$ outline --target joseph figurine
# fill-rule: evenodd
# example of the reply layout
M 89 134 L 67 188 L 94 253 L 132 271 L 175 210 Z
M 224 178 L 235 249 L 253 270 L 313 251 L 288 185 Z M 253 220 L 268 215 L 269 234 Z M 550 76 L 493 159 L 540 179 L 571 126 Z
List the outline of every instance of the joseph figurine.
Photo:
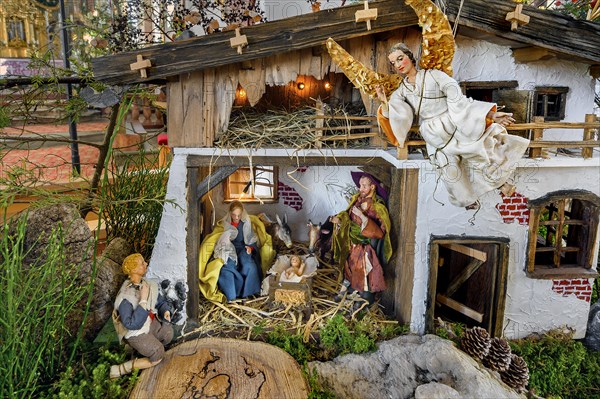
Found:
M 387 194 L 377 179 L 368 173 L 360 172 L 352 172 L 352 177 L 360 191 L 352 197 L 349 206 L 346 210 L 331 218 L 332 222 L 339 227 L 334 234 L 333 239 L 334 260 L 344 267 L 344 280 L 341 295 L 348 286 L 351 291 L 358 291 L 362 297 L 372 302 L 374 298 L 373 294 L 382 291 L 386 288 L 382 264 L 387 264 L 392 254 L 391 244 L 389 234 L 391 224 L 387 208 L 382 197 L 386 198 Z

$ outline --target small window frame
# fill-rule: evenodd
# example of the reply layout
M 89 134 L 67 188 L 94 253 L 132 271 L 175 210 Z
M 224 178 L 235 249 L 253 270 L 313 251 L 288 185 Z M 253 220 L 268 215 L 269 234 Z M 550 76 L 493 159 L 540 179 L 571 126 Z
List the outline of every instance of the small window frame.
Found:
M 223 185 L 224 189 L 224 202 L 227 203 L 238 200 L 245 203 L 274 203 L 278 202 L 278 166 L 269 166 L 259 165 L 252 167 L 241 167 L 226 179 Z M 255 196 L 255 186 L 269 187 L 273 190 L 271 196 Z M 260 176 L 264 174 L 271 175 L 272 180 L 264 181 L 266 176 Z M 252 171 L 252 177 L 249 175 Z
M 597 272 L 592 269 L 596 246 L 599 216 L 600 212 L 600 198 L 593 193 L 582 190 L 561 190 L 529 202 L 530 214 L 527 261 L 526 271 L 529 277 L 543 279 L 566 278 L 593 278 L 597 276 Z M 562 258 L 571 260 L 569 264 L 563 264 Z M 556 237 L 560 230 L 560 240 Z
M 565 113 L 567 97 L 567 93 L 569 92 L 569 87 L 555 86 L 536 86 L 534 91 L 533 108 L 533 116 L 543 116 L 545 121 L 559 121 L 565 119 Z M 556 96 L 555 99 L 559 101 L 556 111 L 549 112 L 549 102 L 550 96 Z M 542 108 L 543 108 L 542 112 L 538 112 L 538 102 L 543 101 Z
M 518 88 L 518 81 L 514 80 L 507 81 L 461 81 L 459 85 L 460 85 L 462 92 L 467 96 L 477 100 L 484 101 L 476 96 L 475 97 L 471 91 L 490 91 L 490 93 L 500 90 L 514 90 Z M 488 102 L 492 102 L 490 98 Z

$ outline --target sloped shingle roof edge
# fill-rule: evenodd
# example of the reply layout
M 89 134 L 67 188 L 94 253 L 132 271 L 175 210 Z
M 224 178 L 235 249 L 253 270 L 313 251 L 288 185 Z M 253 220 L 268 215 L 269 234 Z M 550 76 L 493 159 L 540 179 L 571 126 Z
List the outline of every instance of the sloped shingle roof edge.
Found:
M 378 20 L 372 22 L 372 31 L 367 31 L 364 23 L 354 23 L 354 12 L 363 6 L 341 7 L 242 28 L 242 34 L 247 35 L 249 44 L 240 56 L 235 48 L 231 48 L 229 40 L 234 36 L 235 32 L 224 32 L 145 48 L 141 50 L 97 58 L 92 61 L 95 77 L 99 80 L 111 84 L 126 84 L 164 79 L 180 74 L 268 56 L 289 51 L 321 45 L 330 37 L 340 40 L 416 25 L 418 19 L 412 9 L 399 0 L 383 0 L 370 3 L 370 8 L 379 8 Z M 524 7 L 524 13 L 530 16 L 529 24 L 522 26 L 515 32 L 510 30 L 510 22 L 505 20 L 506 13 L 514 10 L 515 4 L 500 0 L 465 0 L 458 19 L 460 25 L 479 30 L 503 38 L 529 45 L 545 48 L 593 63 L 600 63 L 600 24 L 587 21 L 580 21 L 548 11 Z M 138 54 L 151 61 L 152 66 L 148 71 L 148 79 L 141 78 L 139 72 L 130 70 L 129 65 L 135 61 Z M 446 13 L 451 21 L 455 21 L 461 0 L 448 0 Z

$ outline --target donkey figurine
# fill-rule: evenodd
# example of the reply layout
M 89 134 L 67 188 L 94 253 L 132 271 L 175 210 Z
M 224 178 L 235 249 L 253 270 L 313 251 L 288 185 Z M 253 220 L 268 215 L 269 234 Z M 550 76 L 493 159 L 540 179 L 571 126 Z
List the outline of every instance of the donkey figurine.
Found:
M 287 215 L 284 215 L 283 222 L 280 218 L 278 214 L 276 214 L 276 222 L 272 221 L 265 213 L 258 214 L 258 218 L 264 223 L 267 231 L 273 238 L 273 243 L 276 248 L 282 247 L 281 243 L 288 249 L 292 247 L 291 230 L 287 222 Z

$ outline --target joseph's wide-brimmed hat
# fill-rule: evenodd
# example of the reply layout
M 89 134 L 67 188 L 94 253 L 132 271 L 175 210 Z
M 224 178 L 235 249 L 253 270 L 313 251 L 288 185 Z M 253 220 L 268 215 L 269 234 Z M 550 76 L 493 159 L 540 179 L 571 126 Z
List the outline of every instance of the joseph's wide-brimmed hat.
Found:
M 360 180 L 363 176 L 369 178 L 376 188 L 377 195 L 382 198 L 386 203 L 388 199 L 388 193 L 379 180 L 370 174 L 366 172 L 360 171 L 352 171 L 351 174 L 353 180 L 357 187 L 361 186 L 360 185 Z

